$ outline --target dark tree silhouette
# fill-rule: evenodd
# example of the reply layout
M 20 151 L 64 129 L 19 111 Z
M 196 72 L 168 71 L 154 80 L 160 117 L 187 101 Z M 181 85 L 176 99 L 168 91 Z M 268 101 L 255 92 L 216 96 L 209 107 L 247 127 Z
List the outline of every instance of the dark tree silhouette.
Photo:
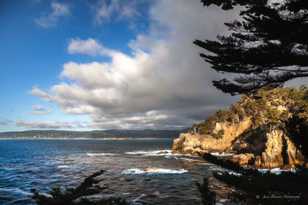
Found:
M 100 170 L 89 176 L 78 186 L 75 188 L 71 188 L 64 190 L 59 187 L 54 188 L 47 194 L 40 194 L 37 190 L 33 189 L 32 191 L 33 195 L 32 197 L 34 201 L 35 201 L 37 205 L 128 205 L 129 203 L 124 199 L 117 197 L 105 197 L 102 193 L 103 190 L 108 189 L 106 186 L 102 187 L 98 185 L 104 179 L 96 179 L 105 173 L 105 170 Z M 91 196 L 96 195 L 101 197 L 99 198 L 95 197 L 92 201 L 87 197 Z
M 230 10 L 238 6 L 242 8 L 238 19 L 230 23 L 225 23 L 229 30 L 229 34 L 223 36 L 219 35 L 217 41 L 203 40 L 205 41 L 197 40 L 194 43 L 200 47 L 204 48 L 207 52 L 200 54 L 203 59 L 211 64 L 213 69 L 219 72 L 230 73 L 229 78 L 213 81 L 213 85 L 224 92 L 232 94 L 237 94 L 253 92 L 262 87 L 275 87 L 283 85 L 286 81 L 300 77 L 308 77 L 308 0 L 283 0 L 279 1 L 275 0 L 201 0 L 205 6 L 215 5 L 220 7 L 224 10 Z

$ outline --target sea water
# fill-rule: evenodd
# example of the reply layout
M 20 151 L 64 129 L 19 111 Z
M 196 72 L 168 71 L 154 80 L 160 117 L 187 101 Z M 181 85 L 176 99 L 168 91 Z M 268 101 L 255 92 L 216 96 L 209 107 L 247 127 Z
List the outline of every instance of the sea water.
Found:
M 31 199 L 32 194 L 30 190 L 34 188 L 42 192 L 47 192 L 53 187 L 59 186 L 63 188 L 72 187 L 76 186 L 87 176 L 99 170 L 105 170 L 104 179 L 102 183 L 108 187 L 110 193 L 115 193 L 133 201 L 139 200 L 148 204 L 183 204 L 187 205 L 192 204 L 196 205 L 201 204 L 200 195 L 196 186 L 197 181 L 201 182 L 203 177 L 207 175 L 212 166 L 198 158 L 176 154 L 172 154 L 170 148 L 172 143 L 172 139 L 104 140 L 73 140 L 69 139 L 55 140 L 27 140 L 0 140 L 0 205 L 30 205 L 35 204 Z

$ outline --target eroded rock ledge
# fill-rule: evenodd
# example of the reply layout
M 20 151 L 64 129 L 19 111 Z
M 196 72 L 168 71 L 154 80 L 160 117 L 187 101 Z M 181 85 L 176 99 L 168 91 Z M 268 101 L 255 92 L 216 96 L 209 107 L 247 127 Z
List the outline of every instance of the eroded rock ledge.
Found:
M 219 111 L 202 123 L 195 125 L 186 133 L 180 134 L 179 138 L 174 140 L 172 150 L 176 152 L 200 155 L 204 153 L 217 152 L 229 152 L 235 154 L 229 159 L 240 165 L 245 166 L 251 166 L 259 168 L 265 168 L 288 167 L 307 166 L 308 158 L 308 88 L 302 87 L 298 89 L 284 88 L 278 88 L 270 90 L 263 89 L 252 95 L 248 96 L 244 96 L 227 110 Z

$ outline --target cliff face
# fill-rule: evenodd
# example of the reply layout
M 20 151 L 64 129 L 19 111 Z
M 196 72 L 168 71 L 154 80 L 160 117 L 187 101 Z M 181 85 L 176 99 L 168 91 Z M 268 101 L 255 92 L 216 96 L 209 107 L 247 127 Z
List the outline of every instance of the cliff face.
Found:
M 260 168 L 291 167 L 305 165 L 308 158 L 307 152 L 308 144 L 307 136 L 308 120 L 308 89 L 303 87 L 299 89 L 278 88 L 271 90 L 261 90 L 250 96 L 244 96 L 227 110 L 223 111 L 219 111 L 205 121 L 192 127 L 188 133 L 183 133 L 174 141 L 172 149 L 176 152 L 200 155 L 210 152 L 232 152 L 234 155 L 229 159 L 241 165 L 248 165 Z
M 231 147 L 230 150 L 236 153 L 232 159 L 235 162 L 239 162 L 243 159 L 236 160 L 240 154 L 244 158 L 249 156 L 249 161 L 246 163 L 238 163 L 244 165 L 252 165 L 258 168 L 264 168 L 287 167 L 302 166 L 305 162 L 305 157 L 300 149 L 300 145 L 296 145 L 291 139 L 288 135 L 289 133 L 285 128 L 278 124 L 274 125 L 265 125 L 257 129 L 258 130 L 249 131 L 244 135 L 238 137 Z
M 217 122 L 215 128 L 213 129 L 213 133 L 218 133 L 223 131 L 221 138 L 216 138 L 208 134 L 192 133 L 192 132 L 180 134 L 180 137 L 174 140 L 172 149 L 175 151 L 190 154 L 199 154 L 204 152 L 213 151 L 225 151 L 229 149 L 235 139 L 245 131 L 251 127 L 252 123 L 250 118 L 245 118 L 241 123 L 237 123 Z

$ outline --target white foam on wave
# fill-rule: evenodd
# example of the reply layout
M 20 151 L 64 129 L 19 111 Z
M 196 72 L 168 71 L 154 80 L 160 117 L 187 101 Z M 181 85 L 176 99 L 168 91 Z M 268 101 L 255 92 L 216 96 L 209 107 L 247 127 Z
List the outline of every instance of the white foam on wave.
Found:
M 233 154 L 232 153 L 220 152 L 214 152 L 210 153 L 210 154 L 217 157 L 226 157 L 233 156 Z
M 117 154 L 111 153 L 86 153 L 88 157 L 89 156 L 91 157 L 100 156 L 114 156 Z
M 203 161 L 205 160 L 203 160 L 196 158 L 181 157 L 176 157 L 174 158 L 180 160 L 184 161 L 193 162 L 197 162 L 199 164 L 204 164 L 208 165 L 210 163 Z
M 128 155 L 132 155 L 149 156 L 163 156 L 167 158 L 178 156 L 183 156 L 185 155 L 181 154 L 172 153 L 172 150 L 153 150 L 145 151 L 141 150 L 139 151 L 134 151 L 126 152 L 124 153 Z
M 138 155 L 153 156 L 160 156 L 173 155 L 172 152 L 172 150 L 151 150 L 149 151 L 137 151 L 127 152 L 124 154 L 133 155 Z
M 230 175 L 241 176 L 243 175 L 240 173 L 238 173 L 233 171 L 228 171 L 228 172 Z
M 258 171 L 264 174 L 266 173 L 270 173 L 274 174 L 279 175 L 283 172 L 289 172 L 296 173 L 296 169 L 293 168 L 289 169 L 274 168 L 272 169 L 258 169 Z
M 60 165 L 58 166 L 57 167 L 57 168 L 62 169 L 69 168 L 71 166 L 65 165 Z
M 200 159 L 200 157 L 191 155 L 189 154 L 173 153 L 172 150 L 164 149 L 166 150 L 153 150 L 145 151 L 141 150 L 139 151 L 135 151 L 125 152 L 125 154 L 129 155 L 133 155 L 145 157 L 163 157 L 167 159 L 172 159 L 186 161 L 192 162 L 196 162 L 200 164 L 207 164 L 205 165 L 209 164 L 207 163 L 203 160 Z
M 146 197 L 146 194 L 142 194 L 136 198 L 133 200 L 132 199 L 132 204 L 134 205 L 138 205 L 141 204 L 139 205 L 144 204 L 142 202 L 140 203 L 138 202 L 141 201 L 142 198 Z
M 156 168 L 149 168 L 142 170 L 144 169 L 134 168 L 130 168 L 132 169 L 127 169 L 122 171 L 122 174 L 127 175 L 140 175 L 145 174 L 149 175 L 158 174 L 180 174 L 187 173 L 188 171 L 184 169 L 180 169 L 176 170 L 174 169 Z

